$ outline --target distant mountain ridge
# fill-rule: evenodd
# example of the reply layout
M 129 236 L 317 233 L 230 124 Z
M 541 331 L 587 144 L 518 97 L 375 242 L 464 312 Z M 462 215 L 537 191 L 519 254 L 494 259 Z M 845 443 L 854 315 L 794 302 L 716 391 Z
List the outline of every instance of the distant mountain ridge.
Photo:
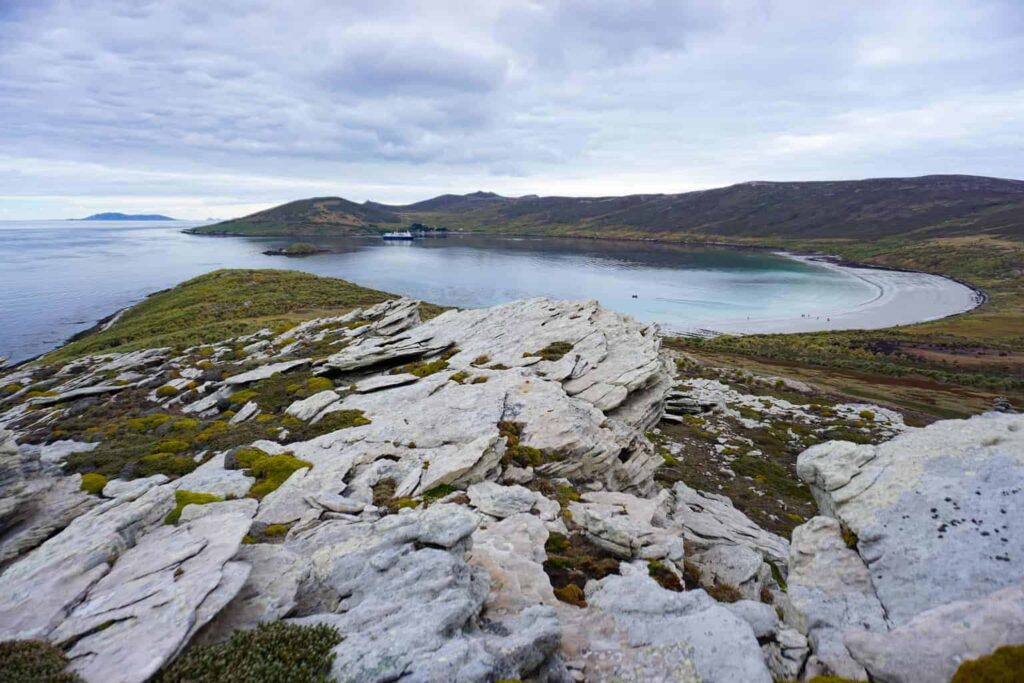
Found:
M 488 192 L 443 195 L 407 205 L 389 205 L 373 202 L 357 203 L 337 197 L 322 197 L 295 201 L 244 217 L 192 230 L 198 233 L 287 235 L 292 234 L 373 234 L 413 222 L 481 232 L 619 237 L 676 238 L 683 236 L 729 238 L 872 239 L 924 230 L 928 236 L 980 234 L 1024 238 L 1024 181 L 961 175 L 938 175 L 909 178 L 887 178 L 847 181 L 780 182 L 753 181 L 716 189 L 675 194 L 647 194 L 601 197 L 506 197 Z
M 91 215 L 80 219 L 69 219 L 72 220 L 86 221 L 113 220 L 155 221 L 176 220 L 175 218 L 159 214 L 126 214 L 118 212 L 105 212 Z

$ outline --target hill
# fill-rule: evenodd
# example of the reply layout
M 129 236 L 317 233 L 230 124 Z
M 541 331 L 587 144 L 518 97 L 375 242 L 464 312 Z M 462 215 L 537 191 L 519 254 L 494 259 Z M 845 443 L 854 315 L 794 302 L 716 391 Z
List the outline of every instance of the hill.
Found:
M 235 219 L 187 230 L 192 234 L 285 235 L 317 235 L 372 234 L 379 231 L 381 224 L 392 224 L 383 229 L 393 229 L 403 220 L 388 207 L 371 203 L 360 204 L 338 197 L 318 197 L 295 201 Z
M 161 214 L 127 214 L 116 212 L 106 212 L 91 215 L 81 219 L 72 219 L 70 220 L 93 221 L 160 221 L 177 220 Z
M 366 233 L 393 228 L 396 223 L 418 222 L 457 229 L 488 232 L 669 239 L 691 238 L 763 239 L 767 238 L 808 239 L 850 238 L 855 239 L 888 237 L 922 231 L 930 237 L 986 234 L 998 237 L 1024 238 L 1024 181 L 958 175 L 819 182 L 749 182 L 718 189 L 677 194 L 651 194 L 610 197 L 505 197 L 489 192 L 441 196 L 408 205 L 394 206 L 369 202 L 360 205 L 340 198 L 318 198 L 296 201 L 246 217 L 196 229 L 196 233 L 291 234 L 339 234 Z

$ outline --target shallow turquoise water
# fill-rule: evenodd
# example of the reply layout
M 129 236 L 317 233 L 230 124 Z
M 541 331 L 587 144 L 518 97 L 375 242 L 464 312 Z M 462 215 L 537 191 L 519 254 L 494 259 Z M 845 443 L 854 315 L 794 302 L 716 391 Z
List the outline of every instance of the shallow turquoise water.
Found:
M 200 237 L 180 233 L 192 223 L 148 223 L 40 221 L 0 223 L 0 355 L 17 361 L 50 350 L 72 334 L 148 294 L 213 269 L 239 267 L 297 269 L 351 280 L 359 284 L 451 306 L 485 306 L 520 298 L 539 296 L 573 299 L 597 299 L 610 308 L 677 329 L 711 328 L 728 323 L 741 325 L 747 317 L 793 318 L 858 307 L 879 294 L 871 284 L 845 273 L 767 253 L 685 247 L 651 243 L 457 236 L 406 243 L 386 243 L 378 239 L 340 239 L 322 243 L 336 251 L 299 259 L 265 256 L 260 251 L 289 243 L 289 239 Z

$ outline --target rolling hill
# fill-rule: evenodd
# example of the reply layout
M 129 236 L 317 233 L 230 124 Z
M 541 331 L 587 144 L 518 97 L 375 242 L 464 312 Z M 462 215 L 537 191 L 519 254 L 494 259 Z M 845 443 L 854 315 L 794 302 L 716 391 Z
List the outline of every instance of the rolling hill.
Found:
M 767 238 L 810 240 L 837 238 L 852 239 L 875 239 L 917 232 L 932 238 L 964 235 L 1024 238 L 1024 181 L 957 175 L 936 175 L 923 177 L 814 182 L 749 182 L 716 189 L 676 194 L 651 194 L 605 197 L 507 197 L 487 192 L 440 196 L 412 204 L 396 206 L 370 202 L 360 204 L 339 198 L 325 197 L 295 201 L 245 217 L 195 229 L 196 233 L 287 235 L 372 234 L 414 222 L 482 232 L 672 239 L 691 237 L 762 241 Z

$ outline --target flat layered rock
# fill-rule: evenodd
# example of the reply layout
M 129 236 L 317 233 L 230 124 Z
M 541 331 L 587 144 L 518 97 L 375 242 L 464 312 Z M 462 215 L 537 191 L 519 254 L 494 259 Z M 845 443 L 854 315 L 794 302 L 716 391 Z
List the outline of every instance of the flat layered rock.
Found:
M 780 567 L 785 567 L 789 559 L 789 544 L 785 539 L 761 528 L 735 507 L 729 499 L 723 496 L 700 492 L 678 481 L 673 488 L 676 506 L 672 516 L 673 521 L 682 528 L 686 540 L 698 548 L 705 549 L 724 544 L 742 545 L 757 551 Z
M 251 521 L 249 516 L 235 512 L 210 514 L 179 526 L 163 526 L 145 535 L 138 544 L 119 557 L 111 570 L 86 592 L 83 600 L 49 637 L 53 640 L 75 642 L 68 653 L 73 669 L 89 681 L 120 681 L 132 683 L 145 681 L 187 644 L 189 638 L 238 593 L 249 572 L 248 564 L 228 562 L 237 552 Z
M 229 377 L 224 380 L 224 384 L 228 386 L 234 386 L 246 384 L 269 378 L 275 374 L 286 372 L 295 368 L 310 364 L 311 359 L 297 359 L 265 365 L 252 370 Z

